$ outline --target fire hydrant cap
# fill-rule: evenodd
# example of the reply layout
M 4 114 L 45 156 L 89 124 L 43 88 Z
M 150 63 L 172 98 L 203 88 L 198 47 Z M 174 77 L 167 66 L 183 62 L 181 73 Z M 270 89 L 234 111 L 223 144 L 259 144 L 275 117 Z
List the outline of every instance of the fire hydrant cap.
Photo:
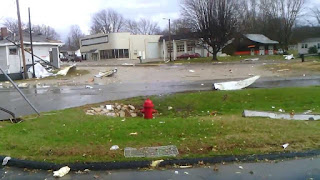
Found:
M 148 98 L 145 102 L 144 105 L 145 108 L 153 108 L 154 106 L 153 102 Z

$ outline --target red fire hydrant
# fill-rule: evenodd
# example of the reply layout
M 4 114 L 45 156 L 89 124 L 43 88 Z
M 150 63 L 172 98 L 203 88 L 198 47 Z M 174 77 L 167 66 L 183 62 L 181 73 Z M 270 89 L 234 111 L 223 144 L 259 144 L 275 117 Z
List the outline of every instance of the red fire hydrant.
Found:
M 143 106 L 145 108 L 140 111 L 144 114 L 144 118 L 147 119 L 153 119 L 153 113 L 154 113 L 158 112 L 154 109 L 153 110 L 154 106 L 154 105 L 152 101 L 148 98 L 145 102 Z

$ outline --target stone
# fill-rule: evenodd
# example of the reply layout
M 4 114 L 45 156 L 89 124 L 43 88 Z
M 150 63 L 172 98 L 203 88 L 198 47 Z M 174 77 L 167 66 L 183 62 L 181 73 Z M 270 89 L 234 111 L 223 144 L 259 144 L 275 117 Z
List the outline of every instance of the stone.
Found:
M 131 110 L 135 110 L 136 108 L 132 105 L 128 105 L 128 106 Z
M 126 114 L 124 111 L 120 111 L 119 113 L 120 117 L 124 118 Z
M 94 114 L 96 112 L 93 110 L 87 110 L 87 113 L 91 113 Z
M 101 110 L 105 113 L 108 113 L 112 111 L 107 109 L 103 109 Z
M 113 117 L 117 117 L 116 113 L 106 113 L 106 116 Z
M 137 117 L 137 113 L 131 113 L 131 117 Z
M 96 112 L 101 112 L 102 110 L 102 108 L 90 108 Z
M 118 105 L 116 108 L 119 110 L 121 110 L 122 107 L 120 106 L 122 105 Z
M 87 111 L 86 115 L 90 115 L 93 116 L 95 114 L 91 113 L 88 113 Z

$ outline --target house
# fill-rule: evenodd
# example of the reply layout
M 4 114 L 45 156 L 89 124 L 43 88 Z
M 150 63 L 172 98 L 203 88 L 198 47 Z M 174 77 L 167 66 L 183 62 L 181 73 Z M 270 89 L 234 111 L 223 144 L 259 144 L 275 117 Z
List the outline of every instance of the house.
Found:
M 227 47 L 228 51 L 227 53 L 237 55 L 272 55 L 276 53 L 277 51 L 276 49 L 279 42 L 272 40 L 265 36 L 261 34 L 245 34 L 240 37 L 241 38 L 236 38 L 233 42 L 232 44 Z
M 15 80 L 22 79 L 23 65 L 21 53 L 21 48 L 17 47 L 14 43 L 19 44 L 20 37 L 14 34 L 8 32 L 7 28 L 1 28 L 0 41 L 0 67 L 6 71 L 11 78 Z M 51 63 L 55 62 L 55 66 L 59 67 L 59 54 L 58 47 L 64 45 L 59 41 L 49 40 L 44 36 L 40 34 L 33 34 L 33 45 L 34 57 L 35 63 L 41 59 Z M 27 69 L 32 66 L 32 58 L 30 53 L 31 51 L 30 41 L 30 37 L 29 32 L 23 31 L 25 49 L 25 53 L 26 65 Z M 3 74 L 2 75 L 0 71 L 0 80 L 6 80 Z
M 170 51 L 171 53 L 172 59 L 175 60 L 180 56 L 184 54 L 198 54 L 202 57 L 209 57 L 210 55 L 209 51 L 207 49 L 200 45 L 200 38 L 198 34 L 196 33 L 183 33 L 185 34 L 173 35 L 171 37 L 171 45 L 169 42 L 169 36 L 162 36 L 159 40 L 160 45 L 161 43 L 160 50 L 161 54 L 160 57 L 166 59 L 170 57 Z
M 132 35 L 131 33 L 123 32 L 118 33 L 98 34 L 86 36 L 80 40 L 80 49 L 83 59 L 88 60 L 94 60 L 119 59 L 138 59 L 139 56 L 143 59 L 156 59 L 160 58 L 159 45 L 158 41 L 161 35 Z
M 299 43 L 298 44 L 298 50 L 299 54 L 308 54 L 309 48 L 314 46 L 315 47 L 318 49 L 318 53 L 320 53 L 320 37 L 318 38 L 310 38 L 306 39 Z

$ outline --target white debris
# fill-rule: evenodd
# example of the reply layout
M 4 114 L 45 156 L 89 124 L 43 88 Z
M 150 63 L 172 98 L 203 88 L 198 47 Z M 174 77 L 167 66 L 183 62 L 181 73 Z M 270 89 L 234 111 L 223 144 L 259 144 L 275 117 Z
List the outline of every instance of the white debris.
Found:
M 204 84 L 201 84 L 201 86 L 204 86 Z
M 262 117 L 274 119 L 294 120 L 307 121 L 315 121 L 320 120 L 320 115 L 304 114 L 294 114 L 286 113 L 288 114 L 280 113 L 266 112 L 260 111 L 256 111 L 244 110 L 243 115 L 245 117 Z
M 118 71 L 116 67 L 114 70 L 105 71 L 103 72 L 99 72 L 99 74 L 94 76 L 97 78 L 108 77 L 110 77 L 111 76 Z
M 306 111 L 302 114 L 309 114 L 313 112 L 312 110 L 307 110 L 309 111 Z
M 153 168 L 157 167 L 160 163 L 164 161 L 165 160 L 155 160 L 157 161 L 152 161 L 151 165 L 149 165 Z
M 218 83 L 214 83 L 214 88 L 217 90 L 239 90 L 247 87 L 254 83 L 254 82 L 260 78 L 260 76 L 257 76 L 247 79 L 239 81 L 234 81 Z
M 196 71 L 192 70 L 189 70 L 190 73 L 194 73 Z
M 84 87 L 87 89 L 93 89 L 93 87 L 88 85 Z
M 128 134 L 132 136 L 138 135 L 138 132 L 135 132 L 133 133 Z
M 188 175 L 189 173 L 188 172 L 184 172 L 184 174 Z
M 279 112 L 286 112 L 284 110 L 280 109 L 279 108 Z
M 282 70 L 278 70 L 278 72 L 290 71 L 290 69 L 280 69 Z
M 11 157 L 6 157 L 3 159 L 2 166 L 8 165 L 7 164 L 10 159 L 11 161 Z
M 114 145 L 109 149 L 112 150 L 118 150 L 119 148 L 119 146 L 118 145 Z
M 113 109 L 112 105 L 106 105 L 106 109 L 109 110 L 113 110 Z
M 258 58 L 253 58 L 249 59 L 245 59 L 244 61 L 258 61 L 260 59 Z
M 123 63 L 122 66 L 135 66 L 135 64 L 129 63 Z
M 29 86 L 27 83 L 22 83 L 17 85 L 19 86 L 17 87 L 21 88 L 25 88 Z
M 69 66 L 65 68 L 64 69 L 59 71 L 57 74 L 57 75 L 66 76 L 70 70 L 74 70 L 76 68 L 76 64 Z
M 177 171 L 175 171 L 175 174 L 179 174 L 179 172 Z
M 289 55 L 285 55 L 284 54 L 285 60 L 290 60 L 295 59 L 293 54 Z
M 174 108 L 170 106 L 169 105 L 168 110 L 172 110 Z
M 275 109 L 275 106 L 272 106 L 272 109 Z
M 285 149 L 289 146 L 289 143 L 287 143 L 281 146 Z
M 161 124 L 165 124 L 166 123 L 162 121 L 158 122 Z
M 57 171 L 54 171 L 53 174 L 54 177 L 60 177 L 60 178 L 64 176 L 70 172 L 70 168 L 67 166 L 66 166 L 62 168 Z
M 239 169 L 245 169 L 241 166 L 239 166 Z
M 192 168 L 192 166 L 190 165 L 188 166 L 180 166 L 181 170 L 182 169 Z
M 53 73 L 49 73 L 40 63 L 36 63 L 34 66 L 36 79 L 37 78 L 44 78 L 52 76 L 54 76 L 54 74 Z M 33 67 L 31 67 L 28 69 L 28 73 L 29 72 L 33 73 Z

